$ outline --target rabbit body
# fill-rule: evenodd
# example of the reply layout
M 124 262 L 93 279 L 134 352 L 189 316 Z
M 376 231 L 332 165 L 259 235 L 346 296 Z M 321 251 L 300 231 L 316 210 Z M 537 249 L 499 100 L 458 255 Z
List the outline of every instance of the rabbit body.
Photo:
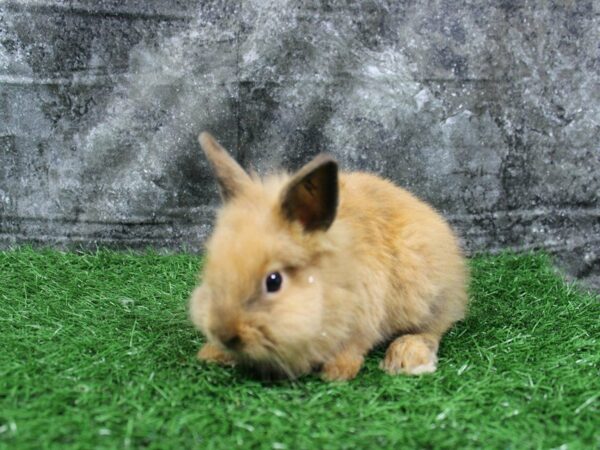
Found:
M 335 162 L 325 157 L 318 158 L 294 175 L 273 176 L 262 180 L 248 176 L 218 145 L 209 135 L 204 135 L 203 147 L 216 171 L 226 200 L 218 215 L 214 232 L 208 242 L 202 284 L 193 291 L 190 302 L 190 317 L 209 340 L 199 352 L 200 359 L 225 363 L 239 363 L 295 377 L 318 368 L 327 380 L 347 380 L 357 375 L 367 353 L 377 344 L 393 339 L 381 364 L 388 373 L 417 374 L 436 370 L 438 342 L 452 324 L 464 316 L 467 303 L 468 272 L 456 238 L 445 220 L 429 206 L 408 192 L 381 178 L 367 173 L 337 173 Z

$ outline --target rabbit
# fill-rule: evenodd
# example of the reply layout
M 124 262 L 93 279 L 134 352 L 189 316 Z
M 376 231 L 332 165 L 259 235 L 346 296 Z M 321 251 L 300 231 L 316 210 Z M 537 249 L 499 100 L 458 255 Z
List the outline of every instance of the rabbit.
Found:
M 320 154 L 293 175 L 281 174 L 260 178 L 255 174 L 249 175 L 208 132 L 199 135 L 199 142 L 216 175 L 224 203 L 217 215 L 214 231 L 207 241 L 201 284 L 193 290 L 189 304 L 190 319 L 208 340 L 197 353 L 201 361 L 246 366 L 292 379 L 317 370 L 325 381 L 349 380 L 355 377 L 363 365 L 365 356 L 374 346 L 391 340 L 380 366 L 386 373 L 414 375 L 436 371 L 438 345 L 443 334 L 457 321 L 464 317 L 467 304 L 468 269 L 455 236 L 446 221 L 431 207 L 391 182 L 372 174 L 360 172 L 338 172 L 338 165 L 332 157 Z

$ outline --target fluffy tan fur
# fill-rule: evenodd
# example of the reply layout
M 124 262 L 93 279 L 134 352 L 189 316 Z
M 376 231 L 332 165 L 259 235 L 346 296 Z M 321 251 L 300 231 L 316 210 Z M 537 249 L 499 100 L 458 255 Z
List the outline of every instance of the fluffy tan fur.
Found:
M 247 176 L 209 135 L 202 134 L 201 143 L 217 174 L 226 202 L 218 214 L 215 230 L 208 242 L 202 284 L 193 291 L 190 302 L 190 314 L 194 323 L 209 340 L 199 352 L 199 359 L 224 363 L 234 362 L 282 372 L 292 378 L 320 367 L 323 378 L 330 380 L 352 379 L 361 368 L 365 356 L 376 344 L 393 339 L 380 366 L 389 373 L 417 374 L 436 370 L 438 342 L 452 324 L 464 316 L 467 303 L 467 269 L 456 238 L 445 220 L 428 205 L 388 181 L 367 173 L 339 173 L 339 203 L 332 222 L 308 231 L 302 210 L 295 216 L 281 212 L 291 182 L 304 176 L 281 175 L 260 179 Z M 264 280 L 274 270 L 284 275 L 281 289 L 274 293 L 266 292 Z M 321 171 L 317 184 L 331 181 L 331 159 L 310 165 L 313 174 L 327 163 L 329 171 Z

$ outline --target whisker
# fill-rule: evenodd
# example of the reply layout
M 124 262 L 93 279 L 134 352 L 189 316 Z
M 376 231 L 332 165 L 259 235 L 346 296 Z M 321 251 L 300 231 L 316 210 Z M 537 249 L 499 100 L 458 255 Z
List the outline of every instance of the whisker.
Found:
M 284 371 L 290 380 L 295 380 L 296 377 L 292 370 L 289 367 L 284 361 L 277 350 L 276 351 L 275 349 L 273 354 L 275 358 L 275 361 L 278 365 L 282 371 Z
M 271 356 L 276 369 L 285 374 L 290 380 L 294 381 L 298 377 L 287 363 L 278 348 L 277 342 L 266 327 L 262 326 L 259 326 L 255 328 L 259 332 L 261 339 L 261 343 Z
M 283 358 L 277 347 L 273 342 L 268 339 L 265 339 L 266 342 L 263 344 L 267 350 L 272 354 L 273 360 L 279 369 L 286 374 L 289 379 L 294 380 L 296 377 L 294 373 L 291 369 L 288 364 L 285 363 L 285 358 Z

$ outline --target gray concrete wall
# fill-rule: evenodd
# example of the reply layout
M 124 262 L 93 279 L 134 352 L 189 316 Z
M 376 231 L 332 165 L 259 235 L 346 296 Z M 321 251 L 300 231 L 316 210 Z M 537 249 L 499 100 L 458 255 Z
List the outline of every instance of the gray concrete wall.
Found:
M 438 207 L 458 229 L 470 251 L 545 248 L 553 252 L 571 274 L 597 281 L 600 270 L 600 2 L 589 0 L 524 1 L 518 0 L 460 1 L 301 1 L 32 0 L 0 2 L 0 247 L 29 242 L 61 246 L 73 244 L 198 250 L 208 232 L 218 198 L 216 186 L 195 142 L 199 130 L 210 129 L 248 167 L 266 170 L 276 165 L 294 169 L 319 151 L 335 154 L 345 168 L 373 170 L 398 182 Z

